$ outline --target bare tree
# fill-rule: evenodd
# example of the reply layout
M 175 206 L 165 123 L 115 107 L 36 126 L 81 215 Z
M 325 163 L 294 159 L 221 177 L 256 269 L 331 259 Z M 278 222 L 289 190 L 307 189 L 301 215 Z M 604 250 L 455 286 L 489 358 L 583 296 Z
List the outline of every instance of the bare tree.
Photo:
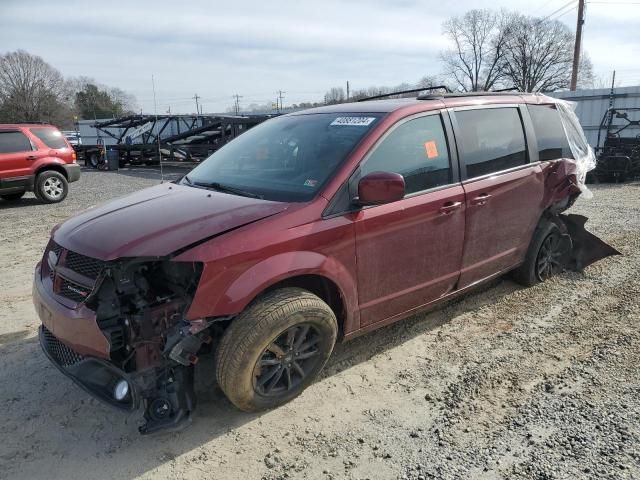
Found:
M 70 97 L 61 73 L 45 62 L 41 57 L 29 54 L 23 49 L 0 56 L 0 117 L 5 121 L 44 121 L 55 122 L 64 110 L 68 112 Z
M 329 105 L 333 104 L 337 104 L 345 102 L 346 96 L 343 87 L 332 87 L 325 95 L 325 104 Z
M 445 75 L 452 78 L 458 89 L 465 91 L 486 91 L 492 89 L 500 80 L 502 75 L 501 67 L 504 54 L 504 47 L 508 34 L 512 15 L 504 11 L 496 13 L 490 10 L 482 10 L 474 9 L 459 17 L 454 17 L 446 21 L 443 25 L 444 34 L 452 41 L 454 47 L 441 53 L 441 59 L 445 66 Z
M 505 46 L 505 54 L 500 61 L 506 82 L 523 91 L 531 92 L 542 91 L 552 91 L 568 87 L 570 81 L 574 36 L 569 27 L 558 21 L 542 20 L 531 17 L 517 16 L 512 20 Z
M 581 54 L 578 73 L 578 82 L 577 87 L 580 89 L 591 89 L 595 88 L 596 82 L 596 78 L 593 71 L 593 66 L 589 56 L 585 51 Z

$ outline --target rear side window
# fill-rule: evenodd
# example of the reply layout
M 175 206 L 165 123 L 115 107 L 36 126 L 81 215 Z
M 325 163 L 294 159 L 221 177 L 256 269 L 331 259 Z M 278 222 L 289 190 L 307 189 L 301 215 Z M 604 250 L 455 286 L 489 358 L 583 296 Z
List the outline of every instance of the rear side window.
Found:
M 59 149 L 68 147 L 62 134 L 59 130 L 52 128 L 31 128 L 30 131 L 37 137 L 46 145 L 50 148 L 55 149 Z
M 554 105 L 529 105 L 528 107 L 535 131 L 538 147 L 540 161 L 564 158 L 573 158 L 559 114 L 559 113 Z
M 361 168 L 361 176 L 376 171 L 394 172 L 403 175 L 406 185 L 406 193 L 409 194 L 433 188 L 451 183 L 451 175 L 448 150 L 445 134 L 440 115 L 430 115 L 408 121 L 394 129 L 378 146 Z
M 0 153 L 14 153 L 31 151 L 32 149 L 30 141 L 22 132 L 16 131 L 0 131 Z
M 504 170 L 526 164 L 527 158 L 525 137 L 520 115 L 517 108 L 495 108 L 491 109 L 479 109 L 460 111 L 455 113 L 461 132 L 461 142 L 463 159 L 466 166 L 467 178 L 472 178 Z

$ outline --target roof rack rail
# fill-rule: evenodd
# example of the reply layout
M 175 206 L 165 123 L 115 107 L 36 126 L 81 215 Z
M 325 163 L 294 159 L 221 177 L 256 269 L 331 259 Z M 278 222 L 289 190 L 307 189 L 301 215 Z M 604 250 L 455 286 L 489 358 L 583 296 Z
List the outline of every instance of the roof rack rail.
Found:
M 421 95 L 416 98 L 419 100 L 430 100 L 448 98 L 466 97 L 481 96 L 497 96 L 530 95 L 529 93 L 523 92 L 511 92 L 505 91 L 501 92 L 491 91 L 481 91 L 479 92 L 459 92 L 440 94 L 433 94 Z
M 371 100 L 384 98 L 397 95 L 412 93 L 416 93 L 424 91 L 429 91 L 433 90 L 444 89 L 448 93 L 452 93 L 448 87 L 443 85 L 433 86 L 414 89 L 392 92 L 385 94 L 378 95 L 364 98 L 357 101 L 360 102 L 367 101 Z
M 493 90 L 491 92 L 497 93 L 504 92 L 511 92 L 513 91 L 520 92 L 519 88 L 517 87 L 507 87 L 509 88 L 505 88 Z

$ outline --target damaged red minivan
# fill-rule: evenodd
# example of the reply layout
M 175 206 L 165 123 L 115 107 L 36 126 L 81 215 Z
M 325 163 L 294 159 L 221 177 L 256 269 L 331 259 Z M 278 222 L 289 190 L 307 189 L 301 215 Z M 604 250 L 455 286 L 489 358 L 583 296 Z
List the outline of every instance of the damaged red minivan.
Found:
M 203 353 L 215 355 L 215 376 L 223 392 L 240 410 L 255 411 L 279 406 L 300 394 L 320 372 L 338 339 L 346 340 L 424 310 L 509 271 L 524 285 L 533 285 L 566 268 L 579 269 L 615 251 L 584 230 L 585 217 L 561 215 L 581 193 L 580 167 L 568 129 L 582 133 L 574 118 L 564 119 L 556 100 L 536 94 L 475 95 L 433 95 L 328 106 L 277 117 L 257 126 L 230 142 L 177 182 L 155 186 L 86 211 L 57 226 L 35 273 L 33 297 L 41 322 L 40 343 L 49 360 L 91 394 L 125 411 L 144 407 L 143 434 L 181 425 L 195 409 L 194 366 Z

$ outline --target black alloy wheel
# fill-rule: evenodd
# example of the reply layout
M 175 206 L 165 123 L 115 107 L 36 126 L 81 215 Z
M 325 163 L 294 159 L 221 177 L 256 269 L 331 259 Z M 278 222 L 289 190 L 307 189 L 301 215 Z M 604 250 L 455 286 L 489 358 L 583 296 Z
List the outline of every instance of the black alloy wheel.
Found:
M 255 366 L 254 371 L 254 388 L 257 393 L 264 396 L 278 396 L 298 388 L 305 380 L 310 372 L 315 371 L 318 363 L 321 359 L 321 351 L 319 347 L 322 337 L 314 326 L 305 323 L 292 326 L 282 333 L 266 347 Z
M 544 281 L 562 271 L 562 258 L 564 253 L 560 236 L 557 232 L 552 232 L 546 237 L 541 246 L 536 259 L 536 275 L 540 281 Z

